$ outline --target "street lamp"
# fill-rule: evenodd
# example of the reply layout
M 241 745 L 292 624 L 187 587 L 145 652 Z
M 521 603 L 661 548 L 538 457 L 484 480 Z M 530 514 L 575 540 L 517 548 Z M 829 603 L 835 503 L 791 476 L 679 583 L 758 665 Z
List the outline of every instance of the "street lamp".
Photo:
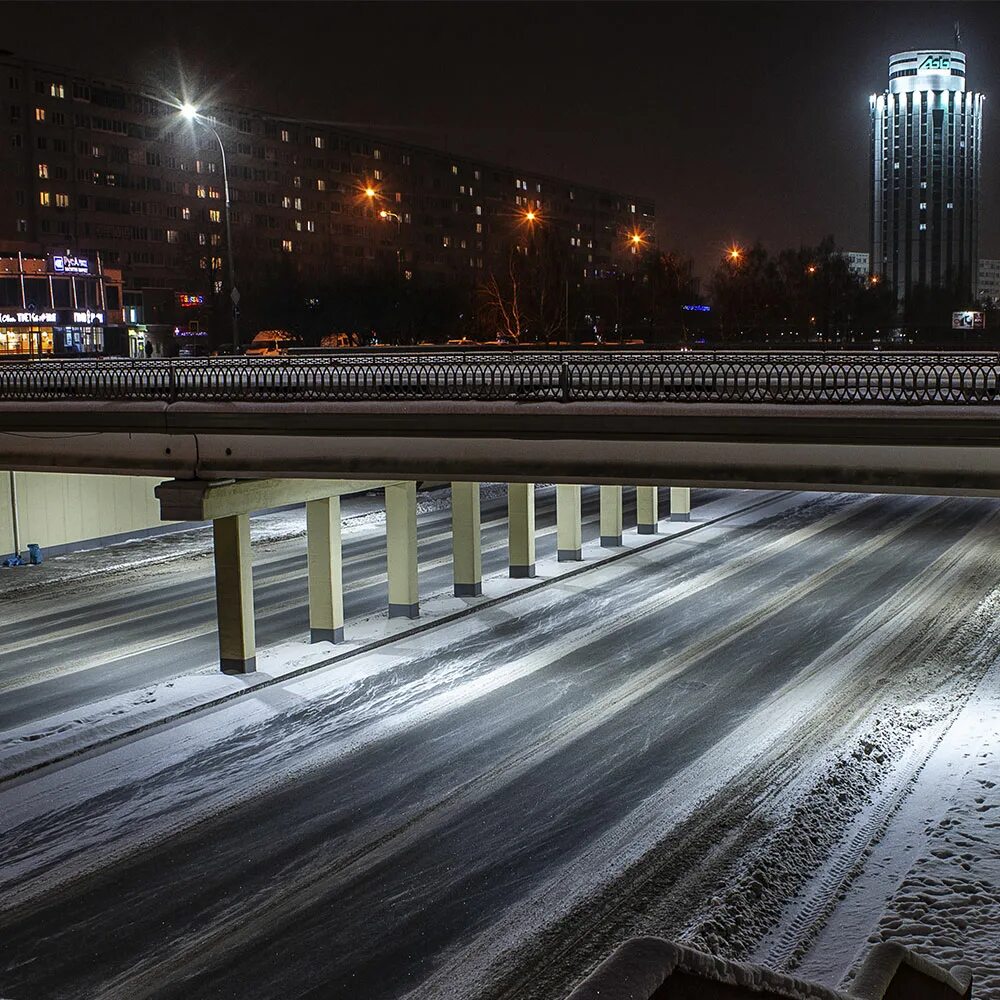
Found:
M 234 347 L 240 346 L 238 318 L 238 304 L 240 296 L 235 281 L 235 270 L 231 231 L 231 202 L 226 153 L 224 143 L 218 131 L 207 117 L 200 112 L 196 106 L 185 100 L 179 106 L 175 106 L 182 118 L 191 123 L 200 125 L 213 135 L 218 144 L 221 157 L 225 200 L 224 211 L 228 274 L 232 307 L 231 321 L 232 325 L 232 336 Z

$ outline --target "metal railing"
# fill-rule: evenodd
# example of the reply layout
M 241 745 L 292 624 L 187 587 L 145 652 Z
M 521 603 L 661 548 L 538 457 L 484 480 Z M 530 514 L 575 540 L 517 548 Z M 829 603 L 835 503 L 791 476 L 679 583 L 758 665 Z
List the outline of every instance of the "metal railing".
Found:
M 359 352 L 327 357 L 237 358 L 162 360 L 49 360 L 0 363 L 0 401 L 42 402 L 64 400 L 119 402 L 159 401 L 228 402 L 451 400 L 455 401 L 682 402 L 813 404 L 980 405 L 997 403 L 1000 392 L 1000 355 L 924 354 L 881 354 L 620 353 L 551 351 L 502 355 L 472 352 L 461 355 Z

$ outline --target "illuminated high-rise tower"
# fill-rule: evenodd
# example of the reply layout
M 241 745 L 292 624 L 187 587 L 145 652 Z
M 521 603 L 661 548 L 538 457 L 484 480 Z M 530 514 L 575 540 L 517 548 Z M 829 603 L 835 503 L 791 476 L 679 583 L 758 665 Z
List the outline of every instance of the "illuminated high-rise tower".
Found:
M 890 56 L 888 90 L 871 98 L 871 215 L 870 219 L 871 271 L 892 285 L 901 301 L 915 285 L 954 288 L 971 301 L 976 278 L 978 246 L 982 95 L 966 90 L 966 60 L 963 52 L 948 50 L 901 52 Z

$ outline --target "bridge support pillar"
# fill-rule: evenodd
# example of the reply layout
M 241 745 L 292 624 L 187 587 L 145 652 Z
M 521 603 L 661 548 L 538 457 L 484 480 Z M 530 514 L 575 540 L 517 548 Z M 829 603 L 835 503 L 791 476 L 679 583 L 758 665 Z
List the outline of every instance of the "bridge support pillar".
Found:
M 386 486 L 385 495 L 387 522 L 387 558 L 389 617 L 418 618 L 419 612 L 417 561 L 416 499 L 416 482 L 403 482 Z
M 690 496 L 690 488 L 686 487 L 670 487 L 670 521 L 690 521 L 690 516 L 691 503 Z
M 658 487 L 637 486 L 636 491 L 637 513 L 637 530 L 639 534 L 656 534 L 659 517 L 658 508 Z
M 454 593 L 457 597 L 480 596 L 482 589 L 480 483 L 454 482 L 451 484 L 452 498 L 453 557 Z
M 622 546 L 622 486 L 600 486 L 600 544 L 602 548 L 613 548 Z
M 508 488 L 508 532 L 509 576 L 513 578 L 532 578 L 536 576 L 535 559 L 535 498 L 534 484 L 526 483 L 509 483 Z
M 307 501 L 306 507 L 310 641 L 314 643 L 324 641 L 335 643 L 344 640 L 344 621 L 342 565 L 341 508 L 339 496 Z
M 217 613 L 221 671 L 230 674 L 244 674 L 254 672 L 256 667 L 255 632 L 249 514 L 241 513 L 213 519 L 213 532 Z
M 582 497 L 580 485 L 573 484 L 569 485 L 556 485 L 557 561 L 580 561 L 582 557 Z

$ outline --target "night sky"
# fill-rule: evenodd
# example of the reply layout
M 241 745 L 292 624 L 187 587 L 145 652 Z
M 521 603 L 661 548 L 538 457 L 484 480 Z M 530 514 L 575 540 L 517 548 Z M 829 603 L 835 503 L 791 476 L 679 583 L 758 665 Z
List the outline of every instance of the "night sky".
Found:
M 226 97 L 276 112 L 373 125 L 394 136 L 656 198 L 660 244 L 692 255 L 702 274 L 712 267 L 723 244 L 760 239 L 774 249 L 832 235 L 847 249 L 867 250 L 868 94 L 885 89 L 887 57 L 894 51 L 926 47 L 952 48 L 953 21 L 960 18 L 970 88 L 986 93 L 981 256 L 1000 256 L 1000 173 L 993 168 L 1000 150 L 1000 3 L 725 4 L 315 3 L 12 3 L 4 5 L 3 45 L 22 55 L 120 77 L 175 86 L 179 64 L 191 77 L 214 81 Z

